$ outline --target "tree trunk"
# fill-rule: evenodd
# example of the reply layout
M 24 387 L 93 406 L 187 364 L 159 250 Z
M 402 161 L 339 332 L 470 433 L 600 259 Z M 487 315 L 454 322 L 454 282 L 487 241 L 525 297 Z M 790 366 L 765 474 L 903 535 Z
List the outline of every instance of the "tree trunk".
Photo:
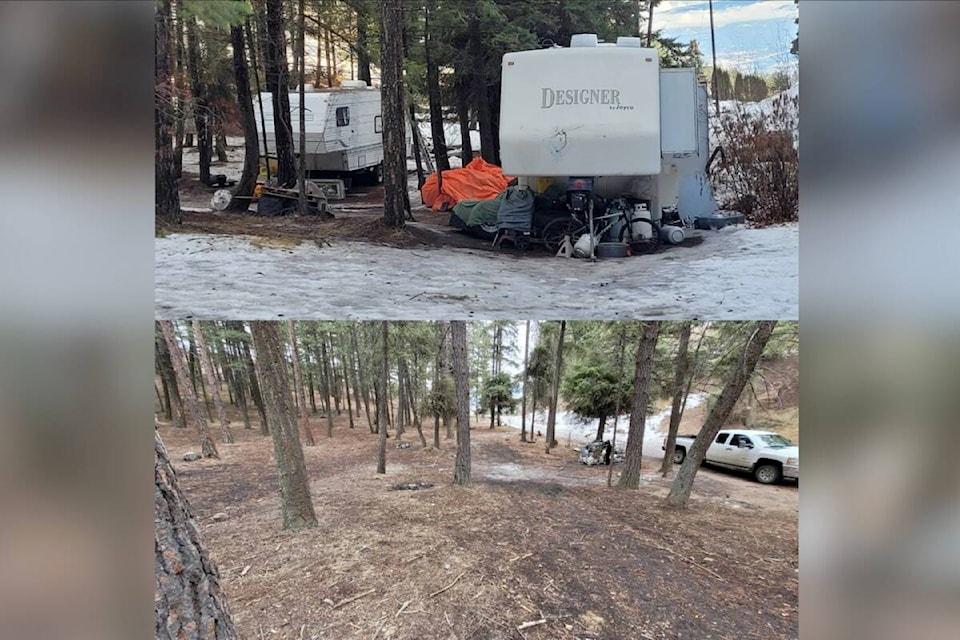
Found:
M 307 446 L 315 446 L 315 441 L 309 423 L 309 419 L 304 388 L 300 359 L 295 326 L 293 320 L 287 320 L 287 326 L 293 362 L 294 378 L 296 389 L 296 395 L 299 411 L 299 421 L 301 433 L 303 434 Z
M 253 341 L 257 356 L 257 367 L 263 386 L 264 400 L 272 427 L 271 432 L 278 469 L 283 528 L 295 530 L 317 526 L 317 521 L 311 499 L 311 493 L 292 402 L 292 397 L 278 324 L 273 321 L 253 321 L 251 325 Z
M 607 419 L 607 415 L 600 415 L 599 422 L 597 434 L 594 441 L 602 441 L 604 436 L 605 428 L 605 424 Z
M 366 82 L 369 87 L 372 83 L 370 64 L 370 60 L 368 34 L 366 7 L 364 2 L 357 10 L 356 24 L 357 30 L 357 43 L 356 47 L 357 53 L 358 78 Z
M 371 417 L 369 391 L 367 383 L 364 378 L 362 360 L 359 349 L 359 343 L 357 339 L 356 326 L 351 324 L 351 340 L 355 354 L 357 365 L 357 381 L 359 385 L 364 404 L 365 413 L 371 433 L 374 433 L 374 422 Z
M 659 321 L 644 322 L 641 339 L 637 351 L 632 403 L 624 466 L 618 484 L 620 488 L 638 489 L 640 477 L 646 414 L 649 401 L 649 385 L 659 331 Z
M 450 169 L 443 125 L 441 91 L 439 79 L 439 68 L 433 59 L 433 35 L 431 31 L 430 20 L 431 14 L 436 8 L 435 0 L 427 0 L 424 15 L 424 54 L 426 70 L 426 79 L 431 125 L 431 132 L 436 166 L 438 173 Z
M 327 411 L 326 410 L 327 426 L 327 433 L 328 437 L 332 437 L 333 427 L 333 416 L 330 404 L 331 390 L 331 374 L 326 346 L 326 336 L 321 336 L 321 353 L 322 365 L 324 374 L 323 379 L 323 394 L 326 399 Z
M 305 72 L 305 0 L 299 0 L 298 13 L 298 21 L 297 44 L 299 63 L 295 68 L 298 73 L 298 126 L 297 163 L 298 215 L 307 215 L 308 209 L 306 194 L 306 143 Z
M 344 395 L 348 413 L 348 421 L 350 429 L 354 429 L 355 425 L 350 393 L 350 377 L 347 365 L 347 358 L 342 356 L 345 350 L 341 341 L 340 349 L 339 350 L 341 354 L 341 366 L 343 374 Z
M 247 342 L 241 341 L 240 345 L 242 349 L 246 365 L 248 377 L 250 384 L 251 396 L 258 410 L 260 418 L 260 434 L 265 436 L 270 434 L 270 428 L 267 416 L 266 407 L 260 387 L 254 363 Z M 243 322 L 236 322 L 240 330 L 243 330 Z
M 697 471 L 702 463 L 707 450 L 719 431 L 724 425 L 754 370 L 777 323 L 776 321 L 759 321 L 746 342 L 735 366 L 718 399 L 697 436 L 677 474 L 666 500 L 668 505 L 681 508 L 687 505 Z
M 469 374 L 467 360 L 466 325 L 464 321 L 451 321 L 451 338 L 453 354 L 453 362 L 457 412 L 457 447 L 454 471 L 454 484 L 461 485 L 469 485 L 471 473 L 469 390 Z
M 499 166 L 501 164 L 499 136 L 500 108 L 500 82 L 498 77 L 496 82 L 488 86 L 487 91 L 487 104 L 490 111 L 490 125 L 491 129 L 490 140 L 493 146 L 493 150 L 491 155 L 493 158 L 493 163 Z
M 186 416 L 184 404 L 179 389 L 171 357 L 158 320 L 155 324 L 155 347 L 157 362 L 161 377 L 164 382 L 165 392 L 169 392 L 172 402 L 172 406 L 168 401 L 168 407 L 172 413 L 167 418 L 172 420 L 175 427 L 186 428 Z
M 527 371 L 529 363 L 529 337 L 530 321 L 526 320 L 525 341 L 523 369 L 521 373 L 522 379 L 521 417 L 521 442 L 527 442 L 526 435 L 527 383 L 528 376 Z
M 535 379 L 532 394 L 532 406 L 530 430 L 529 438 L 531 443 L 535 443 L 535 438 L 536 430 L 535 432 L 536 412 L 539 399 L 537 395 L 537 382 Z
M 349 351 L 353 352 L 348 354 L 351 362 L 352 378 L 358 413 L 361 401 L 363 401 L 365 413 L 369 428 L 373 431 L 369 403 L 361 377 L 359 348 L 358 350 L 356 335 L 356 325 L 351 325 L 350 347 Z M 353 367 L 354 357 L 357 365 L 355 371 Z
M 199 530 L 188 501 L 180 489 L 177 477 L 158 432 L 155 432 L 155 638 L 165 640 L 233 640 L 240 637 L 237 633 L 220 582 L 219 572 L 203 545 Z
M 378 447 L 377 474 L 386 474 L 387 412 L 387 396 L 386 389 L 389 379 L 388 348 L 388 325 L 387 321 L 381 321 L 382 353 L 380 377 L 380 389 L 377 394 L 378 402 L 377 412 L 378 424 Z
M 210 185 L 210 166 L 212 158 L 212 138 L 208 118 L 210 112 L 207 97 L 207 90 L 203 75 L 199 38 L 196 21 L 188 18 L 185 23 L 186 29 L 188 66 L 193 102 L 193 114 L 197 137 L 197 144 L 199 156 L 199 177 L 201 184 Z
M 414 156 L 418 181 L 418 189 L 422 189 L 425 182 L 425 178 L 422 155 L 422 152 L 420 144 L 420 137 L 417 133 L 417 128 L 416 109 L 413 100 L 408 100 L 409 120 L 412 134 L 411 138 L 413 146 Z
M 403 229 L 407 202 L 407 193 L 404 112 L 404 94 L 402 74 L 403 65 L 402 48 L 402 0 L 381 0 L 381 80 L 384 168 L 384 223 L 388 228 Z
M 682 416 L 681 410 L 686 379 L 689 369 L 688 345 L 692 326 L 692 322 L 684 322 L 680 329 L 678 349 L 675 365 L 675 373 L 671 411 L 663 461 L 661 467 L 661 473 L 663 477 L 667 477 L 672 469 L 673 463 L 673 453 L 676 443 L 676 438 Z
M 461 136 L 461 166 L 466 166 L 473 158 L 472 142 L 470 136 L 470 115 L 469 111 L 470 95 L 470 82 L 469 78 L 463 78 L 458 80 L 455 86 L 456 92 L 456 103 Z
M 171 321 L 159 321 L 162 333 L 172 360 L 173 365 L 177 375 L 179 386 L 184 396 L 186 409 L 197 428 L 203 457 L 219 458 L 218 452 L 214 443 L 209 434 L 206 420 L 200 408 L 198 399 L 192 386 L 189 381 L 189 376 L 186 359 L 176 339 Z
M 552 383 L 547 426 L 545 451 L 549 454 L 551 448 L 557 446 L 555 438 L 555 427 L 559 390 L 562 371 L 564 341 L 566 325 L 566 321 L 561 321 L 559 334 L 557 342 L 555 364 Z
M 213 364 L 199 320 L 193 319 L 193 329 L 197 346 L 201 360 L 201 372 L 205 374 L 213 395 L 214 405 L 220 425 L 222 442 L 228 444 L 234 443 L 234 439 L 226 413 L 221 399 L 219 385 L 216 380 Z
M 173 84 L 171 80 L 171 1 L 165 0 L 160 2 L 155 15 L 155 105 L 154 111 L 155 129 L 155 218 L 170 224 L 182 224 L 182 217 L 177 182 L 177 177 L 171 136 L 172 114 L 175 108 Z
M 312 371 L 308 371 L 308 376 L 307 387 L 309 391 L 309 398 L 311 409 L 311 413 L 316 414 L 317 412 L 316 402 L 315 395 L 315 389 L 313 375 Z
M 244 135 L 244 162 L 242 174 L 228 208 L 233 211 L 247 211 L 255 186 L 259 171 L 259 140 L 250 87 L 246 57 L 244 33 L 242 25 L 233 25 L 230 30 L 233 53 L 233 68 L 239 108 Z
M 295 165 L 292 135 L 291 113 L 289 99 L 289 84 L 283 15 L 283 0 L 266 0 L 266 23 L 267 39 L 265 51 L 266 82 L 268 91 L 271 92 L 274 114 L 274 133 L 278 166 L 277 181 L 280 186 L 291 186 L 296 179 L 297 170 Z
M 481 157 L 488 162 L 495 163 L 495 152 L 496 142 L 493 138 L 494 130 L 492 115 L 488 101 L 488 90 L 485 72 L 483 46 L 481 39 L 477 0 L 473 0 L 469 11 L 468 26 L 468 56 L 470 61 L 472 85 L 472 95 L 478 116 L 481 142 Z

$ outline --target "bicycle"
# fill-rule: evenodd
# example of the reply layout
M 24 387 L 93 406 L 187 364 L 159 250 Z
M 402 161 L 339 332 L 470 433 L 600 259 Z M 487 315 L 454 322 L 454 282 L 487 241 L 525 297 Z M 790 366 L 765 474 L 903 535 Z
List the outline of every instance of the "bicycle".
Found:
M 660 225 L 649 218 L 631 217 L 626 207 L 617 206 L 613 213 L 606 213 L 593 217 L 594 225 L 593 234 L 594 238 L 601 238 L 620 223 L 618 241 L 622 243 L 626 240 L 632 247 L 638 244 L 646 245 L 648 253 L 660 244 Z M 570 218 L 559 218 L 546 224 L 541 233 L 541 238 L 547 250 L 554 253 L 558 251 L 565 237 L 569 236 L 571 243 L 576 244 L 577 240 L 589 231 L 589 209 L 585 219 L 571 212 Z M 633 231 L 635 222 L 649 225 L 651 231 L 646 236 L 637 234 Z M 588 205 L 591 210 L 593 206 L 592 200 Z

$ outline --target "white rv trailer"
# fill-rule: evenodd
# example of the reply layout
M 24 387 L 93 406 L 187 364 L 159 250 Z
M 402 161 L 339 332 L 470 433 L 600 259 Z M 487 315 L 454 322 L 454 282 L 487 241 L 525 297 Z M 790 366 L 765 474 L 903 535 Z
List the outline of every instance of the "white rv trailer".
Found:
M 315 89 L 306 84 L 304 96 L 306 143 L 306 169 L 309 177 L 341 177 L 347 179 L 365 178 L 373 182 L 381 182 L 383 156 L 381 98 L 379 89 L 367 86 L 364 81 L 344 81 L 342 86 L 329 89 Z M 272 158 L 276 157 L 272 96 L 269 92 L 262 95 L 267 143 L 267 151 Z M 299 92 L 289 93 L 294 153 L 299 156 Z
M 569 177 L 593 177 L 593 190 L 604 198 L 629 193 L 650 202 L 650 217 L 660 221 L 664 209 L 676 207 L 685 219 L 714 212 L 715 206 L 704 172 L 708 153 L 705 91 L 698 85 L 695 69 L 660 69 L 657 50 L 640 46 L 640 38 L 619 37 L 616 43 L 599 43 L 595 34 L 579 34 L 572 37 L 570 46 L 508 53 L 503 56 L 500 134 L 503 173 L 520 177 L 520 183 L 535 186 L 539 178 L 549 178 L 564 189 Z M 686 198 L 680 203 L 681 183 Z

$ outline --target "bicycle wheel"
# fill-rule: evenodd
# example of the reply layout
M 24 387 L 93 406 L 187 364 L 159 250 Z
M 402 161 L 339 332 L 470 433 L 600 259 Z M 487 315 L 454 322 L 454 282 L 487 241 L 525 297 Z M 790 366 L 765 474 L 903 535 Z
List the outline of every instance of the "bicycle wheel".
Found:
M 553 254 L 558 251 L 562 243 L 565 236 L 570 236 L 571 243 L 575 243 L 582 234 L 586 232 L 586 226 L 571 218 L 559 218 L 546 224 L 540 234 L 546 249 Z

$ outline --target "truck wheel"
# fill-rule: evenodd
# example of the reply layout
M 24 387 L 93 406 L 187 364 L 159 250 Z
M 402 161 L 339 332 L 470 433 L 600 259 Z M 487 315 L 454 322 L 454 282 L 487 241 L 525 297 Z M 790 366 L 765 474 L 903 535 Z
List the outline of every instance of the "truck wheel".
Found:
M 781 469 L 778 465 L 770 463 L 761 463 L 754 470 L 754 476 L 757 481 L 763 484 L 773 484 L 778 483 L 781 479 L 782 474 Z
M 673 455 L 673 464 L 682 464 L 685 459 L 686 455 L 685 449 L 681 448 L 676 448 Z

